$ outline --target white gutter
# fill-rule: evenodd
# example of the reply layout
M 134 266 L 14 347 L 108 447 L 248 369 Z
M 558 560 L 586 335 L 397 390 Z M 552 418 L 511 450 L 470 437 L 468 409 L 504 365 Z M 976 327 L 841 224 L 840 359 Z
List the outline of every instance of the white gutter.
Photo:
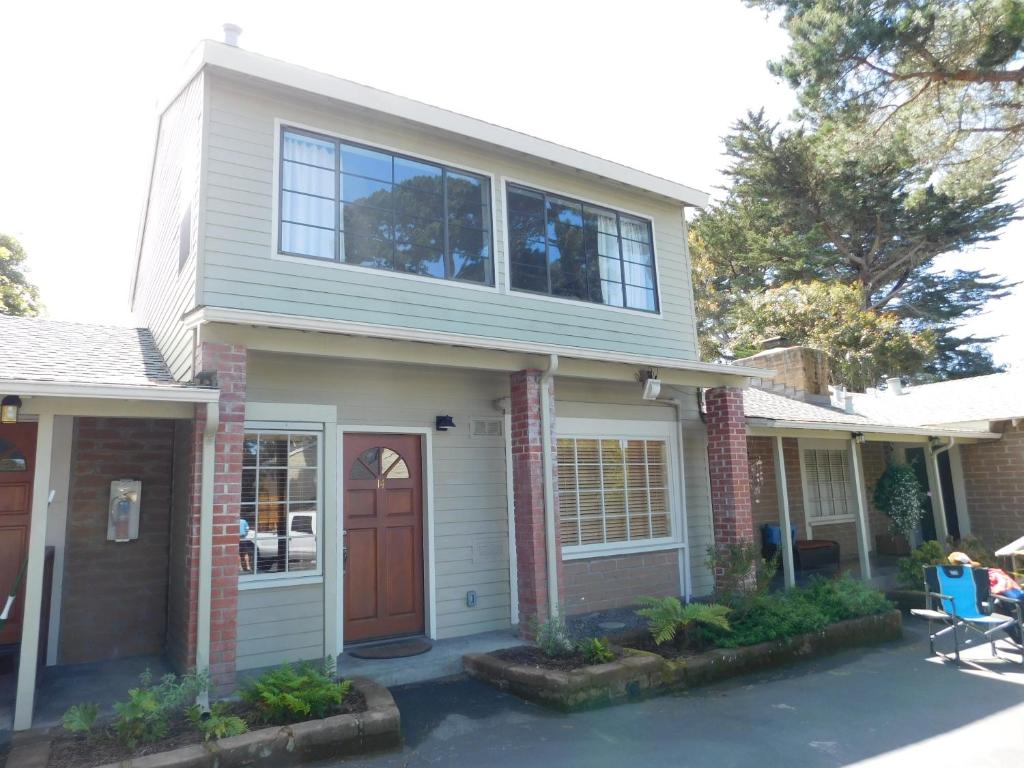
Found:
M 219 399 L 219 390 L 206 388 L 177 386 L 128 385 L 0 379 L 0 392 L 29 396 L 84 398 L 194 403 L 215 402 Z
M 774 429 L 819 430 L 843 432 L 857 432 L 900 435 L 956 437 L 974 439 L 997 439 L 1000 434 L 986 431 L 974 431 L 939 429 L 934 428 L 862 423 L 819 422 L 779 420 L 762 417 L 747 417 L 747 426 Z
M 945 500 L 943 492 L 938 456 L 950 450 L 956 444 L 956 437 L 951 437 L 948 443 L 937 448 L 929 444 L 929 450 L 931 461 L 931 473 L 935 483 L 935 498 L 933 498 L 933 510 L 938 512 L 937 519 L 938 519 L 937 532 L 940 536 L 940 541 L 945 541 L 949 535 L 948 524 L 946 516 Z
M 691 570 L 686 501 L 685 460 L 685 442 L 683 438 L 684 410 L 684 402 L 682 397 L 677 396 L 668 401 L 674 406 L 677 418 L 676 433 L 679 455 L 679 464 L 682 512 L 681 516 L 682 524 L 681 538 L 682 542 L 682 548 L 679 555 L 679 566 L 683 583 L 683 591 L 684 602 L 688 604 L 692 600 Z
M 212 580 L 213 501 L 214 495 L 215 441 L 219 423 L 219 402 L 209 402 L 206 407 L 206 418 L 202 439 L 202 469 L 201 479 L 198 584 L 196 666 L 197 670 L 209 672 L 210 665 Z M 206 711 L 209 707 L 209 691 L 200 692 L 199 704 Z
M 556 526 L 554 504 L 552 450 L 550 414 L 551 407 L 549 385 L 559 367 L 559 357 L 551 353 L 548 366 L 540 378 L 540 426 L 541 432 L 546 556 L 549 618 L 557 616 L 560 611 L 558 592 L 557 559 L 559 555 L 556 545 Z

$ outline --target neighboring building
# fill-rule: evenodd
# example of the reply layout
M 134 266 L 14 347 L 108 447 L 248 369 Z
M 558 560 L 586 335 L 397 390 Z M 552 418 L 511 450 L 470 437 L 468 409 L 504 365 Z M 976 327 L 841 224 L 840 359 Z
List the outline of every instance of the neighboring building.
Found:
M 698 361 L 684 210 L 708 199 L 689 187 L 480 121 L 214 42 L 196 51 L 182 84 L 162 109 L 131 295 L 139 331 L 1 318 L 0 393 L 23 400 L 18 423 L 0 428 L 14 471 L 0 477 L 0 493 L 18 518 L 5 539 L 0 578 L 13 579 L 25 559 L 24 620 L 8 626 L 21 655 L 15 727 L 31 724 L 36 654 L 57 665 L 162 653 L 178 668 L 208 667 L 219 690 L 232 688 L 237 671 L 332 654 L 363 640 L 418 634 L 441 639 L 530 624 L 560 604 L 568 614 L 628 604 L 639 594 L 707 595 L 714 585 L 704 557 L 709 545 L 752 537 L 740 390 L 757 370 Z

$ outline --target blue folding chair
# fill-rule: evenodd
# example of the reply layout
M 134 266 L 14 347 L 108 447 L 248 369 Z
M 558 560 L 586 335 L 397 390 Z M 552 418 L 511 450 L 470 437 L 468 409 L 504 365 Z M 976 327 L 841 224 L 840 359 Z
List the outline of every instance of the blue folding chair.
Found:
M 960 663 L 961 638 L 959 630 L 963 630 L 963 646 L 971 645 L 972 641 L 968 633 L 972 631 L 991 644 L 992 655 L 996 657 L 995 634 L 1004 631 L 1021 650 L 1021 663 L 1024 664 L 1024 647 L 1009 633 L 1013 628 L 1021 626 L 1022 622 L 1020 603 L 1015 604 L 1016 617 L 1001 614 L 991 610 L 996 602 L 1003 602 L 1000 597 L 990 595 L 987 569 L 959 565 L 924 566 L 926 609 L 912 609 L 911 614 L 929 621 L 930 652 L 948 659 L 948 655 L 935 651 L 935 640 L 949 633 L 953 635 L 956 663 Z M 947 626 L 936 632 L 932 632 L 933 622 L 941 622 Z M 1013 601 L 1006 600 L 1006 604 L 1013 606 Z

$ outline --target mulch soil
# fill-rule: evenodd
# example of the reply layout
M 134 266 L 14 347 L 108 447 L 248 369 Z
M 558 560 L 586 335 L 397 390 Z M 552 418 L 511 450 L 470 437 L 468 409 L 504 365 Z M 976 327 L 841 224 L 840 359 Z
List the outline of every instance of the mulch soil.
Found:
M 50 755 L 47 768 L 89 768 L 167 751 L 186 746 L 201 743 L 202 735 L 184 716 L 172 719 L 168 735 L 158 742 L 138 746 L 134 751 L 118 742 L 111 727 L 99 726 L 90 738 L 59 731 L 51 744 Z M 236 702 L 230 707 L 231 713 L 244 719 L 252 730 L 288 724 L 284 722 L 262 722 L 251 707 L 242 702 Z M 334 715 L 359 713 L 367 710 L 365 698 L 359 690 L 352 689 Z
M 698 654 L 692 649 L 678 647 L 675 643 L 669 642 L 659 645 L 655 644 L 649 633 L 646 633 L 638 638 L 634 638 L 628 643 L 628 647 L 632 649 L 653 653 L 672 660 L 689 658 Z
M 570 671 L 589 666 L 583 655 L 577 652 L 567 656 L 559 657 L 547 657 L 539 648 L 532 646 L 520 646 L 493 652 L 491 655 L 503 660 L 526 666 L 561 671 Z M 620 654 L 612 648 L 618 658 Z

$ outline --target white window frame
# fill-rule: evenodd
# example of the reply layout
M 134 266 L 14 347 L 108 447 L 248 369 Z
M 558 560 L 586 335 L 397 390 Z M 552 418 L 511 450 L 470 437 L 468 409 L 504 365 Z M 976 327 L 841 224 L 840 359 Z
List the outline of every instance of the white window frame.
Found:
M 620 542 L 567 546 L 562 546 L 562 557 L 563 561 L 617 555 L 672 550 L 677 550 L 685 546 L 686 513 L 683 501 L 684 495 L 683 479 L 680 475 L 680 444 L 677 421 L 654 421 L 566 418 L 558 417 L 556 421 L 556 439 L 615 439 L 664 441 L 666 448 L 670 536 L 636 542 Z
M 316 541 L 316 568 L 307 571 L 260 574 L 239 574 L 238 581 L 239 590 L 282 587 L 322 583 L 324 572 L 324 512 L 325 474 L 324 459 L 325 455 L 324 446 L 325 433 L 322 424 L 313 423 L 246 421 L 243 434 L 255 433 L 264 434 L 312 435 L 317 437 L 317 455 L 318 467 L 316 512 L 317 518 Z
M 848 440 L 811 439 L 799 438 L 798 443 L 799 465 L 800 469 L 802 496 L 802 504 L 805 522 L 805 530 L 808 538 L 813 538 L 813 526 L 852 523 L 857 521 L 856 506 L 856 490 L 853 485 L 855 479 L 850 468 L 850 448 Z M 809 502 L 810 496 L 810 486 L 808 479 L 805 454 L 806 450 L 819 450 L 840 451 L 844 453 L 848 476 L 848 505 L 856 511 L 850 514 L 829 516 L 812 515 Z

